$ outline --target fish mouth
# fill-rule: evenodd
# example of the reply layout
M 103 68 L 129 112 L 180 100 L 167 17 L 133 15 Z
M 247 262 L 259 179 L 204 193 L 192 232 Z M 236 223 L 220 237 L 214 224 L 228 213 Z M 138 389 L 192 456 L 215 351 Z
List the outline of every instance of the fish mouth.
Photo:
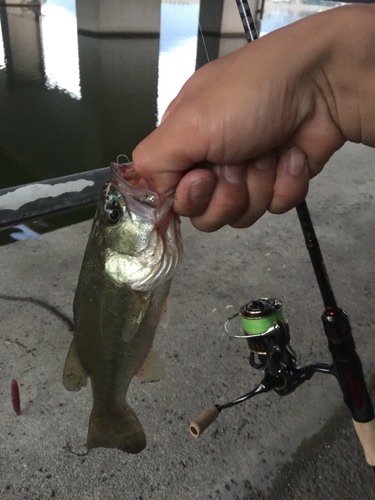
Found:
M 165 193 L 160 194 L 150 186 L 145 179 L 141 178 L 134 168 L 133 163 L 120 163 L 112 162 L 110 166 L 111 170 L 110 182 L 120 193 L 124 197 L 128 211 L 140 217 L 156 222 L 160 221 L 169 210 L 173 203 L 174 188 Z
M 105 189 L 108 199 L 115 189 L 123 199 L 126 211 L 134 224 L 133 233 L 142 235 L 137 244 L 131 251 L 124 252 L 121 246 L 121 239 L 112 243 L 111 247 L 106 249 L 104 257 L 106 274 L 120 286 L 125 285 L 135 291 L 149 291 L 171 279 L 178 264 L 182 257 L 182 245 L 179 224 L 179 218 L 171 209 L 174 197 L 174 189 L 165 194 L 159 194 L 140 177 L 134 169 L 133 164 L 129 163 L 111 163 L 111 175 L 110 180 Z

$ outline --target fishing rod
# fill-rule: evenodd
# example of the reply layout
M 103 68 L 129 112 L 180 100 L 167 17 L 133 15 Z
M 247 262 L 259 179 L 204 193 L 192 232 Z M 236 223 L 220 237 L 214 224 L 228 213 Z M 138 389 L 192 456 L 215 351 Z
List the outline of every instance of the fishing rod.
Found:
M 290 334 L 288 321 L 285 317 L 282 301 L 275 298 L 264 298 L 252 300 L 241 307 L 239 311 L 228 319 L 224 326 L 226 333 L 233 338 L 246 340 L 250 350 L 249 362 L 252 367 L 263 371 L 263 379 L 255 388 L 235 400 L 222 404 L 212 405 L 190 424 L 190 432 L 195 437 L 199 437 L 202 433 L 218 416 L 222 410 L 242 403 L 255 396 L 272 390 L 281 396 L 288 395 L 317 372 L 335 376 L 341 388 L 344 401 L 351 413 L 355 429 L 364 450 L 366 460 L 371 466 L 375 467 L 375 423 L 373 406 L 366 387 L 361 361 L 357 353 L 348 316 L 345 311 L 338 307 L 305 199 L 296 208 L 297 213 L 324 306 L 324 311 L 321 318 L 327 339 L 332 362 L 318 362 L 302 367 L 298 365 L 296 354 L 290 345 Z M 247 0 L 236 0 L 237 5 L 248 43 L 259 37 Z M 228 328 L 232 321 L 239 319 L 242 323 L 242 334 L 234 334 Z

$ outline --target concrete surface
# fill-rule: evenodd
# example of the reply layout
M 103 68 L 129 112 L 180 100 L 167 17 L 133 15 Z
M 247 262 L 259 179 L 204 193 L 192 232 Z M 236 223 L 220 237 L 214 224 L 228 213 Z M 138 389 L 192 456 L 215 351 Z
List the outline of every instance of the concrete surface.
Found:
M 293 343 L 301 365 L 329 358 L 320 318 L 323 308 L 296 214 L 293 210 L 282 216 L 267 216 L 248 230 L 223 229 L 213 234 L 200 234 L 186 221 L 182 222 L 186 257 L 174 280 L 172 317 L 168 329 L 157 333 L 156 348 L 168 363 L 168 375 L 160 382 L 153 384 L 132 383 L 128 399 L 144 426 L 149 441 L 145 451 L 134 457 L 116 450 L 96 449 L 84 455 L 91 396 L 89 387 L 75 393 L 66 392 L 61 381 L 62 370 L 71 337 L 67 324 L 49 310 L 30 302 L 1 299 L 0 346 L 0 500 L 70 499 L 91 500 L 121 499 L 132 500 L 239 500 L 276 499 L 287 500 L 374 499 L 375 476 L 365 461 L 335 379 L 319 373 L 290 396 L 281 398 L 273 392 L 261 395 L 237 407 L 223 411 L 216 422 L 197 440 L 188 433 L 189 422 L 211 403 L 225 402 L 246 392 L 260 381 L 261 374 L 248 366 L 248 347 L 240 340 L 229 340 L 223 330 L 223 322 L 248 300 L 265 296 L 274 296 L 284 301 Z M 375 223 L 373 197 L 375 186 L 375 150 L 350 144 L 337 153 L 321 175 L 311 183 L 308 203 L 338 302 L 349 314 L 358 349 L 369 385 L 375 376 L 373 331 L 374 297 Z M 44 235 L 40 239 L 20 242 L 0 248 L 1 270 L 0 295 L 40 299 L 71 317 L 73 296 L 90 225 L 86 222 Z M 10 386 L 12 378 L 20 384 L 22 413 L 18 418 L 11 407 Z

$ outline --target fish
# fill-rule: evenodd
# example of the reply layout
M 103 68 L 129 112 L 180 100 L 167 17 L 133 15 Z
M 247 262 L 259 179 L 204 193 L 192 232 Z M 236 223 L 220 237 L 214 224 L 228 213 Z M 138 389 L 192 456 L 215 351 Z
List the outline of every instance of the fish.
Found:
M 89 420 L 87 443 L 89 449 L 100 447 L 115 448 L 134 454 L 141 452 L 146 446 L 146 437 L 141 423 L 126 399 L 128 387 L 135 375 L 143 381 L 157 381 L 164 375 L 165 369 L 162 360 L 152 347 L 157 326 L 166 309 L 171 281 L 183 254 L 179 218 L 172 210 L 174 191 L 160 195 L 138 175 L 131 163 L 122 164 L 114 162 L 111 166 L 110 180 L 104 186 L 101 192 L 84 256 L 73 303 L 74 323 L 74 334 L 64 367 L 63 384 L 68 391 L 77 391 L 91 381 L 93 404 Z

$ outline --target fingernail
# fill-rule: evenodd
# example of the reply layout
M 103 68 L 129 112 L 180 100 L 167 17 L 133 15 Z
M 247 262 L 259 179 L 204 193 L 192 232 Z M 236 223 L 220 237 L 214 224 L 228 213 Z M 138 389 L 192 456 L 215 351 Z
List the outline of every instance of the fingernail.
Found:
M 244 174 L 244 169 L 242 165 L 225 165 L 221 167 L 222 169 L 222 173 L 224 177 L 229 183 L 234 184 L 240 184 L 243 182 Z
M 263 171 L 270 170 L 273 166 L 274 164 L 273 157 L 272 157 L 268 155 L 267 156 L 261 157 L 254 161 L 254 166 L 259 170 Z
M 191 201 L 196 202 L 204 202 L 209 200 L 212 194 L 215 184 L 215 179 L 211 178 L 204 178 L 206 179 L 201 179 L 195 182 L 191 185 L 189 194 Z
M 244 168 L 242 165 L 238 165 L 232 164 L 234 165 L 215 165 L 212 170 L 218 175 L 224 177 L 226 181 L 232 184 L 242 184 L 244 177 Z
M 287 160 L 287 164 L 288 172 L 293 176 L 300 176 L 303 172 L 306 167 L 307 162 L 307 158 L 304 152 L 298 147 L 293 147 L 288 153 L 289 157 Z

